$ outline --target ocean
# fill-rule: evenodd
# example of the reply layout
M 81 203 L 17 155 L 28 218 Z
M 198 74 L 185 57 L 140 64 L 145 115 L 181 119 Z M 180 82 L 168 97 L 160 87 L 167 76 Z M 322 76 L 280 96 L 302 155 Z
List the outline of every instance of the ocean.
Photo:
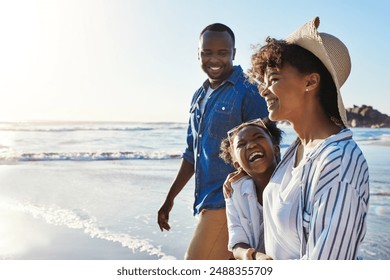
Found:
M 192 210 L 194 184 L 192 179 L 177 197 L 170 215 L 171 231 L 162 233 L 157 224 L 157 213 L 177 172 L 185 145 L 186 123 L 80 122 L 21 122 L 17 123 L 0 123 L 0 259 L 151 259 L 182 259 L 196 223 Z M 367 220 L 368 231 L 359 253 L 363 259 L 390 259 L 390 129 L 353 128 L 354 137 L 365 154 L 370 169 L 370 206 Z M 285 132 L 282 148 L 282 154 L 296 137 L 290 126 L 280 126 Z M 87 254 L 85 243 L 105 240 L 105 246 L 102 250 Z M 122 249 L 114 252 L 107 250 L 112 244 Z M 60 242 L 52 236 L 61 236 Z

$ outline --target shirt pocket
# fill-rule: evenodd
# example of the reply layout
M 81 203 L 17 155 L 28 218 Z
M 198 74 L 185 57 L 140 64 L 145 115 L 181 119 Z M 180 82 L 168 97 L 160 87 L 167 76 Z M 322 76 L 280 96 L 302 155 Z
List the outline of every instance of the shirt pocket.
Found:
M 212 112 L 210 112 L 210 122 L 208 127 L 208 131 L 210 136 L 216 139 L 221 140 L 227 137 L 227 131 L 233 127 L 232 120 L 232 116 L 234 107 L 231 103 L 223 102 L 217 102 L 214 107 Z

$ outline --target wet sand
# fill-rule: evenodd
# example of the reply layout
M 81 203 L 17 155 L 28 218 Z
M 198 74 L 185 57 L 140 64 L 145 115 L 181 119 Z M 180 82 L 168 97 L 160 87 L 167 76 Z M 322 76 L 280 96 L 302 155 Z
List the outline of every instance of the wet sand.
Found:
M 135 252 L 128 248 L 124 247 L 118 242 L 111 241 L 98 238 L 93 238 L 81 229 L 74 229 L 63 226 L 52 225 L 23 213 L 19 213 L 7 210 L 8 213 L 2 212 L 0 218 L 7 216 L 12 218 L 12 222 L 6 221 L 0 221 L 0 233 L 2 240 L 0 243 L 0 259 L 23 260 L 137 260 L 158 259 L 146 253 L 140 252 Z M 16 235 L 13 227 L 24 228 L 23 232 L 19 231 Z

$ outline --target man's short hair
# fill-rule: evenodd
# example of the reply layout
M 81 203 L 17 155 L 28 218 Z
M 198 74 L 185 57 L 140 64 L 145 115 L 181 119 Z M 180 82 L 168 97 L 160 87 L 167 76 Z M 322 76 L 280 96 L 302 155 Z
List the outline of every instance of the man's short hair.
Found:
M 231 37 L 233 42 L 233 46 L 235 46 L 235 36 L 232 30 L 227 26 L 223 24 L 219 23 L 214 23 L 207 26 L 201 31 L 200 36 L 200 37 L 207 31 L 224 32 L 228 32 Z

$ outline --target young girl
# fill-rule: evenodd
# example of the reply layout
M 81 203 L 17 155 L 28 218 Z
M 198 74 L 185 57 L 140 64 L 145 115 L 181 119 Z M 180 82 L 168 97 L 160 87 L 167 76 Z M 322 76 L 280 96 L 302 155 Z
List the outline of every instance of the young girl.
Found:
M 225 162 L 233 165 L 237 170 L 237 172 L 231 173 L 226 180 L 224 185 L 229 236 L 228 250 L 232 251 L 235 259 L 261 259 L 264 255 L 263 217 L 262 210 L 262 194 L 276 166 L 280 159 L 280 144 L 282 131 L 277 128 L 275 124 L 267 119 L 259 119 L 244 123 L 234 128 L 228 132 L 228 138 L 222 140 L 220 156 Z

